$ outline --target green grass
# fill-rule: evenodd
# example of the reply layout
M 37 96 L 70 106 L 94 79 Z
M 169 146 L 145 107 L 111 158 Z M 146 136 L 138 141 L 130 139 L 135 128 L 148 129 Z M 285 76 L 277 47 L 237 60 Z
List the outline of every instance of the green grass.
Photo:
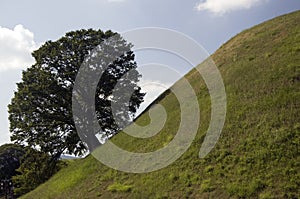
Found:
M 108 191 L 115 192 L 130 192 L 132 190 L 132 186 L 128 185 L 123 185 L 118 183 L 114 183 L 114 184 L 109 185 L 107 189 Z
M 223 77 L 227 95 L 227 114 L 225 126 L 218 143 L 211 153 L 203 159 L 198 158 L 199 151 L 209 124 L 210 114 L 210 100 L 208 92 L 200 74 L 193 70 L 186 75 L 198 96 L 201 113 L 201 124 L 196 137 L 188 151 L 172 164 L 165 168 L 154 172 L 143 174 L 129 174 L 108 168 L 90 156 L 80 160 L 75 160 L 55 175 L 50 180 L 22 198 L 157 198 L 299 198 L 300 174 L 300 158 L 299 154 L 300 138 L 300 14 L 299 11 L 269 21 L 244 31 L 224 44 L 212 57 L 216 63 Z M 160 133 L 149 139 L 137 139 L 121 133 L 112 139 L 114 143 L 126 150 L 137 152 L 145 152 L 154 151 L 162 147 L 172 139 L 178 129 L 180 111 L 178 102 L 172 93 L 166 92 L 155 102 L 164 106 L 168 114 L 168 118 L 166 124 Z M 136 122 L 144 125 L 149 123 L 149 117 L 146 111 Z

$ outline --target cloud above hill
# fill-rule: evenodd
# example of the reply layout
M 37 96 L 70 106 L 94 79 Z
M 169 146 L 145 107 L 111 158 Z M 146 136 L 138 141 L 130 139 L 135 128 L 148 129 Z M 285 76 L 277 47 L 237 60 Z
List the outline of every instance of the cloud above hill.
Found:
M 171 86 L 174 82 L 164 82 L 157 80 L 143 79 L 139 82 L 139 86 L 142 88 L 142 92 L 145 92 L 146 94 L 144 98 L 144 101 L 137 112 L 136 116 L 138 115 L 145 109 L 161 94 Z
M 269 0 L 205 0 L 197 4 L 196 8 L 200 11 L 206 10 L 213 13 L 217 15 L 222 15 L 231 11 L 241 10 L 245 9 L 249 9 L 255 6 L 268 1 Z
M 34 60 L 31 54 L 34 50 L 38 48 L 39 45 L 34 41 L 34 34 L 29 30 L 25 28 L 21 25 L 17 25 L 12 29 L 5 28 L 0 26 L 0 72 L 5 70 L 21 68 L 25 68 L 33 64 Z

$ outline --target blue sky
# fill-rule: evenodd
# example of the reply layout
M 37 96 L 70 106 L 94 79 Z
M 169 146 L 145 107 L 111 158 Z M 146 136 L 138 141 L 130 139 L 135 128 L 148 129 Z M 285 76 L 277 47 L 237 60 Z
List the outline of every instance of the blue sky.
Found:
M 15 83 L 20 81 L 21 71 L 35 62 L 30 55 L 33 50 L 38 48 L 41 44 L 48 40 L 56 40 L 69 31 L 85 28 L 90 28 L 123 32 L 131 29 L 143 27 L 159 27 L 172 29 L 183 33 L 189 36 L 198 42 L 210 53 L 212 53 L 225 42 L 238 33 L 257 24 L 280 15 L 300 9 L 300 0 L 188 0 L 184 1 L 164 0 L 67 0 L 60 1 L 56 0 L 49 1 L 33 0 L 22 1 L 18 0 L 0 1 L 0 84 L 1 88 L 0 103 L 0 144 L 9 142 L 9 138 L 7 106 L 13 96 L 13 92 L 16 88 Z M 150 89 L 155 91 L 155 87 L 151 87 Z M 160 92 L 159 89 L 155 92 Z

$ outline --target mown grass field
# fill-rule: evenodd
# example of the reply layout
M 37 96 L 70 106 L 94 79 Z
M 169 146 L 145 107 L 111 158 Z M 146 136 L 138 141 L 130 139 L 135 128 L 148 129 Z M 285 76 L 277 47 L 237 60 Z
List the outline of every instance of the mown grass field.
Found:
M 300 198 L 300 156 L 299 152 L 300 140 L 300 10 L 269 21 L 242 32 L 223 45 L 212 56 L 223 77 L 227 95 L 227 113 L 226 122 L 219 141 L 211 153 L 203 159 L 198 158 L 199 151 L 209 124 L 211 105 L 209 94 L 200 74 L 193 70 L 186 75 L 197 94 L 201 112 L 200 128 L 196 137 L 188 151 L 175 162 L 166 168 L 154 172 L 143 174 L 131 174 L 118 171 L 108 168 L 90 156 L 84 159 L 73 160 L 47 182 L 21 198 L 31 199 L 52 198 L 58 199 L 73 198 L 218 198 L 259 198 L 263 199 L 280 198 Z M 125 150 L 137 152 L 147 152 L 156 150 L 162 147 L 172 139 L 177 131 L 180 119 L 180 111 L 178 102 L 172 93 L 167 92 L 156 102 L 164 106 L 168 114 L 167 122 L 159 134 L 149 139 L 135 139 L 121 132 L 111 140 Z M 149 123 L 149 117 L 146 111 L 136 122 L 142 125 Z

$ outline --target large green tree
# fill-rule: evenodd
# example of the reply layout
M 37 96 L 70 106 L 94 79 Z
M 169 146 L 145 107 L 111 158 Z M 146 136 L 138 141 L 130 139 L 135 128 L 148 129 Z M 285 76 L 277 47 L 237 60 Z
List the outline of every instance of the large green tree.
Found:
M 115 122 L 112 111 L 111 104 L 118 100 L 114 95 L 114 90 L 117 84 L 126 87 L 129 83 L 134 90 L 127 107 L 122 106 L 118 106 L 118 112 L 123 114 L 124 124 L 128 124 L 130 120 L 143 100 L 144 94 L 141 89 L 137 84 L 140 77 L 136 69 L 137 65 L 134 60 L 134 53 L 130 50 L 132 46 L 128 43 L 119 35 L 110 31 L 104 32 L 100 30 L 95 30 L 89 29 L 69 32 L 63 37 L 57 41 L 48 41 L 32 54 L 35 59 L 36 63 L 32 66 L 23 72 L 21 82 L 17 84 L 18 88 L 9 106 L 9 111 L 10 129 L 12 133 L 11 140 L 15 142 L 32 146 L 41 151 L 50 154 L 53 160 L 57 160 L 62 153 L 66 153 L 79 155 L 84 151 L 87 145 L 90 151 L 91 151 L 100 144 L 95 134 L 100 133 L 102 137 L 107 138 L 118 132 L 121 128 Z M 92 67 L 105 68 L 105 71 L 97 83 L 97 90 L 94 96 L 97 120 L 102 130 L 101 132 L 87 132 L 93 134 L 83 136 L 81 141 L 76 131 L 72 110 L 72 97 L 76 76 L 82 64 L 87 56 L 91 54 L 96 47 L 101 45 L 104 41 L 106 49 L 98 48 L 98 53 L 106 53 L 106 55 L 98 57 L 98 62 Z M 122 54 L 111 63 L 102 61 L 109 57 L 109 52 L 118 51 L 123 48 Z M 86 141 L 83 137 L 88 137 L 95 138 L 91 144 Z M 125 74 L 129 71 L 133 74 L 128 79 Z

